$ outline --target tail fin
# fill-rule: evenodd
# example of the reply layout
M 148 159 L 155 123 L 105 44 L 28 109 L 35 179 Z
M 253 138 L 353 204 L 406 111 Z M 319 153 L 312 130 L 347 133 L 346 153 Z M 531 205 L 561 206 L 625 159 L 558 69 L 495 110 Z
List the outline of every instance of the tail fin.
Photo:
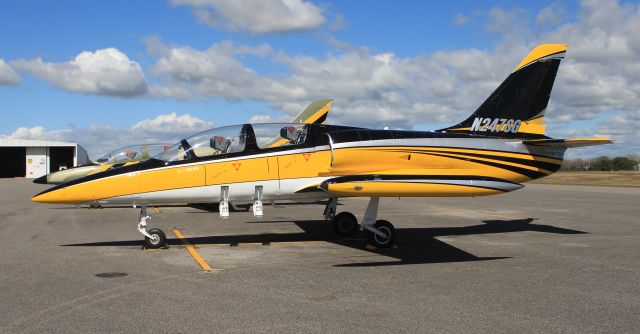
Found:
M 544 137 L 545 127 L 542 123 L 553 85 L 561 60 L 564 56 L 568 46 L 564 44 L 542 44 L 532 50 L 502 83 L 480 106 L 470 117 L 458 124 L 438 131 L 443 131 L 457 133 L 465 133 L 497 137 L 526 138 Z
M 319 99 L 312 101 L 297 115 L 289 122 L 292 123 L 320 124 L 324 123 L 327 117 L 333 101 L 332 99 Z

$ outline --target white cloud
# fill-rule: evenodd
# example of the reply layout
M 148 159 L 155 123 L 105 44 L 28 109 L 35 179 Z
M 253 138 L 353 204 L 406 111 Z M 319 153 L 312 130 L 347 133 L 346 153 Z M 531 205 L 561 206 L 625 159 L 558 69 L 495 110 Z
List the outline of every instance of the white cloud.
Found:
M 2 59 L 0 59 L 0 85 L 13 86 L 19 85 L 21 81 L 20 77 L 11 66 L 10 66 Z
M 17 128 L 14 132 L 7 136 L 0 136 L 1 137 L 13 139 L 20 139 L 43 140 L 60 141 L 64 141 L 64 131 L 57 131 L 47 132 L 44 127 L 40 126 L 36 126 L 31 128 L 25 127 L 21 127 Z
M 129 59 L 126 55 L 115 48 L 99 49 L 94 52 L 86 51 L 82 52 L 73 59 L 64 63 L 56 63 L 46 62 L 39 58 L 31 60 L 21 60 L 13 61 L 12 65 L 21 70 L 27 71 L 39 78 L 47 81 L 56 87 L 72 92 L 111 96 L 127 98 L 143 95 L 147 90 L 146 79 L 138 63 Z
M 199 119 L 188 114 L 186 114 L 179 116 L 175 113 L 172 113 L 164 115 L 160 115 L 155 118 L 141 121 L 131 127 L 131 131 L 139 131 L 163 135 L 166 134 L 173 135 L 177 133 L 191 133 L 205 130 L 213 127 L 213 123 Z
M 509 68 L 501 67 L 501 62 L 492 62 L 492 54 L 475 49 L 437 53 L 427 57 L 401 58 L 392 53 L 374 53 L 365 48 L 345 48 L 341 53 L 328 55 L 323 57 L 298 55 L 294 56 L 272 50 L 266 46 L 239 46 L 224 41 L 204 50 L 198 50 L 188 47 L 156 48 L 166 50 L 151 71 L 163 85 L 150 87 L 152 94 L 162 97 L 210 99 L 220 97 L 230 100 L 248 99 L 268 102 L 274 109 L 283 111 L 290 116 L 296 113 L 310 100 L 316 98 L 333 98 L 335 102 L 330 118 L 341 123 L 371 126 L 379 126 L 379 119 L 383 119 L 386 125 L 398 128 L 410 128 L 412 124 L 452 120 L 456 116 L 466 114 L 497 86 L 500 76 L 509 73 Z M 247 57 L 267 57 L 287 70 L 286 74 L 270 75 L 260 74 L 245 63 Z
M 270 115 L 262 114 L 257 114 L 259 115 L 255 115 L 250 118 L 249 123 L 266 123 L 273 122 L 272 118 Z
M 256 34 L 281 33 L 314 29 L 323 24 L 326 20 L 320 8 L 309 2 L 302 0 L 245 0 L 241 1 L 233 0 L 170 0 L 173 5 L 186 5 L 192 7 L 194 13 L 200 21 L 212 27 L 235 31 L 246 30 Z
M 175 97 L 179 99 L 185 99 L 191 97 L 206 99 L 214 97 L 223 97 L 230 100 L 255 99 L 268 100 L 272 97 L 276 98 L 285 95 L 294 99 L 304 96 L 304 92 L 300 89 L 286 86 L 277 80 L 260 75 L 254 70 L 244 65 L 239 57 L 250 56 L 266 57 L 273 52 L 267 44 L 254 47 L 246 46 L 237 46 L 228 42 L 222 42 L 212 45 L 209 49 L 201 51 L 188 47 L 178 47 L 170 48 L 165 52 L 152 69 L 152 73 L 164 83 L 151 88 L 151 93 L 157 97 Z

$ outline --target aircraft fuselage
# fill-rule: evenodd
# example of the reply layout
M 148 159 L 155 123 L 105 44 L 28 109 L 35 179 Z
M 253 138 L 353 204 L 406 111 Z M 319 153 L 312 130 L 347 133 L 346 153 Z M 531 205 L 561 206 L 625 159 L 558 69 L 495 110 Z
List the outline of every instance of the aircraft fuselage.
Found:
M 230 202 L 249 202 L 254 198 L 256 185 L 262 186 L 263 200 L 292 200 L 350 196 L 405 197 L 411 196 L 432 197 L 493 195 L 519 189 L 522 182 L 548 175 L 556 171 L 561 165 L 564 149 L 532 147 L 522 144 L 521 140 L 505 138 L 492 138 L 435 132 L 379 130 L 323 125 L 306 125 L 308 135 L 304 143 L 260 149 L 249 145 L 241 152 L 201 157 L 195 156 L 181 161 L 167 162 L 155 159 L 106 171 L 57 186 L 34 197 L 34 201 L 47 203 L 121 205 L 204 203 L 220 202 L 221 187 L 228 186 Z

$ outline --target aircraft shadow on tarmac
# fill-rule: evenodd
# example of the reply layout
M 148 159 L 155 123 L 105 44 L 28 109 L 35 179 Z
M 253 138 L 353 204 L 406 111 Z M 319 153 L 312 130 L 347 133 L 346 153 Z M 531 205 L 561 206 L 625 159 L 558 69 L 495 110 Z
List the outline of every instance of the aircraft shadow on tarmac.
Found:
M 387 249 L 376 249 L 368 245 L 366 240 L 359 234 L 350 238 L 336 238 L 329 223 L 317 220 L 309 221 L 293 221 L 303 232 L 211 236 L 187 238 L 190 243 L 196 245 L 228 245 L 232 246 L 245 243 L 261 243 L 266 246 L 272 243 L 286 242 L 324 241 L 397 259 L 377 262 L 365 262 L 336 264 L 335 267 L 359 267 L 458 262 L 481 261 L 503 259 L 510 257 L 479 257 L 437 239 L 441 236 L 458 236 L 530 231 L 557 234 L 586 234 L 586 232 L 547 225 L 533 224 L 534 218 L 512 220 L 485 220 L 482 224 L 458 227 L 397 228 L 396 247 Z M 141 240 L 127 240 L 60 245 L 67 246 L 97 247 L 102 246 L 138 246 L 142 244 Z M 290 222 L 285 220 L 262 220 L 246 222 L 250 224 Z M 166 240 L 169 245 L 182 245 L 181 241 L 175 238 L 171 238 Z

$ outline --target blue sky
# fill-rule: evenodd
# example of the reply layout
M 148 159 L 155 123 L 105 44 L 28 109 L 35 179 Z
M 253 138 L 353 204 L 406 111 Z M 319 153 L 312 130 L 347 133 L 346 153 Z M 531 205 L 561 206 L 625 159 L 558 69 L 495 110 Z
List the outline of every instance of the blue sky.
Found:
M 561 68 L 549 112 L 549 130 L 552 135 L 569 136 L 601 134 L 612 136 L 622 144 L 603 153 L 621 154 L 638 153 L 638 93 L 633 86 L 622 92 L 617 85 L 634 82 L 640 45 L 625 32 L 639 27 L 637 3 L 562 1 L 558 2 L 454 1 L 443 3 L 420 1 L 286 1 L 292 12 L 284 12 L 281 0 L 258 1 L 264 8 L 248 1 L 206 0 L 174 0 L 166 1 L 22 1 L 2 4 L 0 20 L 5 28 L 0 30 L 0 58 L 10 69 L 0 73 L 0 136 L 78 141 L 95 156 L 127 141 L 170 141 L 208 127 L 246 122 L 252 120 L 286 120 L 312 98 L 327 97 L 336 99 L 330 122 L 377 127 L 432 129 L 458 121 L 476 107 L 536 43 L 570 42 L 568 71 Z M 67 81 L 62 80 L 82 51 L 106 70 L 97 74 L 79 68 Z M 624 61 L 611 71 L 607 56 L 589 56 L 607 50 L 624 53 Z M 594 73 L 585 78 L 578 75 L 591 67 Z M 103 54 L 97 51 L 111 48 L 116 51 Z M 203 67 L 193 71 L 193 61 Z M 602 82 L 594 87 L 594 76 Z M 99 87 L 106 82 L 110 88 Z

